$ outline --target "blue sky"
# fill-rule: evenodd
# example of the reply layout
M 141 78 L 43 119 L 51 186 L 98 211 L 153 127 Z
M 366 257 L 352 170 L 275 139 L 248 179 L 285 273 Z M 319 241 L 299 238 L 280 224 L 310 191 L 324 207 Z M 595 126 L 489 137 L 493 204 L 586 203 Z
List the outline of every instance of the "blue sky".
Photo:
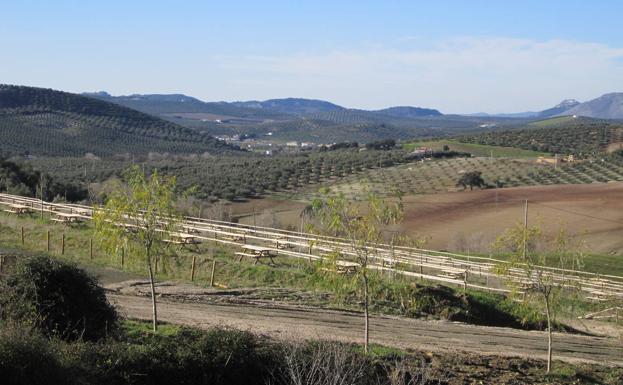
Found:
M 623 8 L 622 1 L 309 1 L 110 1 L 21 1 L 0 3 L 0 53 L 0 82 L 48 87 L 76 92 L 102 90 L 117 94 L 140 93 L 183 93 L 207 100 L 244 100 L 294 96 L 324 99 L 353 108 L 380 108 L 392 105 L 411 105 L 438 108 L 444 112 L 509 112 L 547 108 L 565 98 L 590 99 L 607 92 L 623 91 L 623 28 L 619 27 Z

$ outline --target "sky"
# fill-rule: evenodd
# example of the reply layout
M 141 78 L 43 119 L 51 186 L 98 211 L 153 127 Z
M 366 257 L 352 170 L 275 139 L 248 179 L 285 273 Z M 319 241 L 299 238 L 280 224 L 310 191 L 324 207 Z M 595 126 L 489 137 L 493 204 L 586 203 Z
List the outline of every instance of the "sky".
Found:
M 436 108 L 445 113 L 541 111 L 569 98 L 585 101 L 609 92 L 623 91 L 623 29 L 620 25 L 623 1 L 618 0 L 428 1 L 339 1 L 210 1 L 106 0 L 4 1 L 0 2 L 0 83 L 45 87 L 73 92 L 106 91 L 114 95 L 141 93 L 182 93 L 207 101 L 262 100 L 271 98 L 300 97 L 328 100 L 347 107 L 373 109 L 402 105 Z

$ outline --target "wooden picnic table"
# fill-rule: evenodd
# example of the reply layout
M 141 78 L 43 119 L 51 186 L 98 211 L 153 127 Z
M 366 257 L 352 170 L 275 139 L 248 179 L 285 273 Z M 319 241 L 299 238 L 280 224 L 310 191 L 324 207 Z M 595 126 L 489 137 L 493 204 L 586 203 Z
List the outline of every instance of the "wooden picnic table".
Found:
M 354 273 L 362 266 L 358 263 L 339 260 L 335 262 L 336 270 L 337 274 L 347 274 Z
M 445 267 L 440 267 L 442 268 L 437 268 L 442 272 L 441 276 L 442 276 L 454 279 L 461 279 L 465 278 L 465 276 L 467 271 L 468 270 L 464 269 Z
M 265 258 L 269 258 L 274 265 L 274 257 L 278 256 L 278 251 L 272 248 L 260 246 L 252 245 L 242 245 L 243 252 L 236 253 L 236 255 L 240 256 L 239 261 L 240 261 L 245 257 L 254 258 L 255 260 L 254 264 L 257 264 L 260 259 Z
M 18 214 L 16 215 L 24 214 L 28 213 L 32 211 L 32 208 L 28 206 L 19 204 L 9 204 L 9 209 L 5 209 L 4 211 L 9 213 Z
M 195 226 L 183 225 L 182 226 L 183 231 L 184 231 L 189 234 L 195 234 L 199 233 L 199 231 Z
M 78 223 L 83 221 L 84 217 L 82 215 L 78 214 L 71 214 L 60 212 L 54 212 L 54 217 L 50 220 L 66 224 Z
M 168 239 L 162 240 L 166 243 L 185 245 L 187 245 L 198 244 L 202 242 L 193 235 L 184 233 L 173 233 L 169 235 L 171 239 Z

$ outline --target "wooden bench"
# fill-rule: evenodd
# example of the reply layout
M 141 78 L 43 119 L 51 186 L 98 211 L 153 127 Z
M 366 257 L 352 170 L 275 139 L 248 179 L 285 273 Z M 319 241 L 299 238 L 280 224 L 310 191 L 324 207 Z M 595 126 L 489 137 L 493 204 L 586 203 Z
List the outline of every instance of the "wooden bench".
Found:
M 241 258 L 238 259 L 238 262 L 241 262 L 244 257 L 254 258 L 258 255 L 254 254 L 253 254 L 242 252 L 236 252 L 235 255 L 237 255 Z M 257 262 L 257 259 L 256 260 Z
M 598 302 L 603 302 L 607 301 L 607 298 L 605 298 L 597 296 L 586 296 L 588 297 L 584 297 L 588 300 L 590 300 Z
M 246 240 L 244 236 L 240 235 L 224 235 L 226 236 L 222 236 L 221 239 L 230 241 L 235 242 L 243 242 Z
M 443 273 L 438 276 L 442 277 L 454 279 L 464 279 L 466 275 L 467 271 L 467 270 L 463 269 L 451 268 L 439 268 L 439 270 Z
M 281 249 L 289 249 L 295 247 L 287 243 L 276 241 L 276 248 Z
M 172 244 L 183 245 L 187 243 L 185 242 L 180 240 L 164 239 L 161 241 L 167 244 Z

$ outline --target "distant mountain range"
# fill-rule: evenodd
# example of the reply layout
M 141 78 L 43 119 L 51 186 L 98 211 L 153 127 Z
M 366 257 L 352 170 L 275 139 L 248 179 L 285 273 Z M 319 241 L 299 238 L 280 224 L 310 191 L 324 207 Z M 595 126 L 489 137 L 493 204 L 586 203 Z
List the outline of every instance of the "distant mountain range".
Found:
M 91 93 L 84 93 L 84 95 L 114 102 L 151 113 L 168 113 L 179 112 L 184 113 L 201 112 L 219 114 L 229 114 L 237 116 L 280 117 L 287 115 L 312 115 L 322 113 L 346 111 L 376 113 L 383 115 L 411 118 L 430 117 L 443 115 L 437 110 L 433 109 L 407 106 L 391 107 L 386 109 L 371 111 L 346 108 L 327 101 L 311 99 L 296 98 L 271 99 L 263 101 L 204 102 L 192 97 L 180 94 L 137 94 L 126 96 L 113 96 L 103 91 Z
M 565 115 L 575 115 L 595 118 L 610 119 L 623 119 L 623 93 L 609 93 L 592 100 L 582 103 L 577 104 L 566 110 L 557 114 L 558 116 Z
M 309 141 L 317 143 L 329 143 L 347 141 L 368 142 L 385 139 L 409 139 L 427 137 L 439 137 L 478 132 L 530 127 L 530 123 L 558 116 L 571 115 L 605 119 L 623 119 L 623 93 L 610 93 L 584 103 L 573 100 L 566 100 L 553 107 L 539 112 L 492 116 L 445 115 L 435 109 L 407 106 L 398 106 L 374 111 L 346 108 L 326 101 L 297 98 L 275 99 L 262 101 L 224 102 L 206 102 L 181 94 L 112 96 L 105 92 L 78 95 L 60 91 L 32 87 L 0 85 L 0 155 L 22 154 L 64 156 L 82 156 L 86 153 L 105 156 L 128 153 L 145 154 L 152 152 L 191 153 L 224 153 L 238 151 L 213 137 L 219 135 L 229 136 L 244 134 L 258 138 L 268 138 L 272 141 Z
M 261 136 L 270 135 L 273 140 L 293 140 L 326 143 L 342 141 L 357 141 L 366 142 L 389 138 L 399 139 L 446 134 L 455 129 L 478 128 L 479 120 L 456 116 L 445 116 L 437 110 L 410 106 L 393 107 L 375 111 L 347 108 L 327 101 L 299 98 L 272 99 L 263 101 L 205 102 L 189 96 L 177 94 L 165 94 L 113 96 L 105 92 L 85 93 L 84 95 L 118 104 L 160 117 L 181 125 L 213 135 L 226 135 L 243 134 Z
M 263 101 L 204 102 L 196 98 L 180 94 L 150 94 L 144 95 L 138 94 L 126 96 L 112 96 L 106 92 L 84 93 L 84 95 L 109 101 L 152 114 L 193 113 L 207 113 L 245 118 L 286 120 L 293 115 L 306 116 L 334 112 L 348 112 L 356 114 L 368 113 L 372 115 L 410 119 L 428 118 L 444 116 L 438 109 L 407 106 L 399 106 L 378 110 L 371 110 L 351 109 L 323 100 L 296 98 L 271 99 Z M 609 93 L 592 100 L 582 103 L 574 99 L 567 99 L 555 106 L 541 111 L 531 111 L 515 113 L 490 114 L 484 113 L 467 114 L 463 116 L 477 117 L 539 119 L 557 116 L 570 115 L 576 115 L 604 119 L 623 119 L 623 93 Z
M 490 114 L 482 113 L 472 114 L 468 116 L 489 117 L 524 118 L 525 119 L 543 119 L 551 117 L 575 115 L 580 116 L 602 119 L 623 119 L 623 93 L 609 93 L 592 100 L 582 103 L 574 99 L 567 99 L 555 106 L 551 108 L 536 112 L 526 112 L 502 114 Z

